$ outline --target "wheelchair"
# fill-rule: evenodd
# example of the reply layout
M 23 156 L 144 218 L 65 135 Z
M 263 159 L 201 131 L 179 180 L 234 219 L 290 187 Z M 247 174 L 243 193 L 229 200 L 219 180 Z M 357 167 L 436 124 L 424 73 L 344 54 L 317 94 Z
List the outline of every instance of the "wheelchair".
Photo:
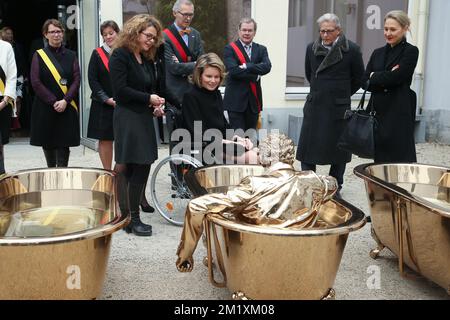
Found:
M 168 156 L 161 160 L 155 168 L 151 176 L 150 187 L 151 198 L 157 212 L 166 220 L 170 223 L 181 227 L 184 223 L 185 211 L 189 201 L 193 196 L 184 179 L 185 175 L 189 170 L 203 166 L 202 162 L 195 158 L 195 155 L 202 151 L 201 148 L 193 151 L 189 145 L 190 154 L 172 154 L 172 151 Z M 182 128 L 181 111 L 173 107 L 169 107 L 165 110 L 167 122 L 173 124 L 173 129 Z M 172 142 L 169 142 L 171 152 L 173 146 Z M 170 135 L 173 131 L 169 130 Z

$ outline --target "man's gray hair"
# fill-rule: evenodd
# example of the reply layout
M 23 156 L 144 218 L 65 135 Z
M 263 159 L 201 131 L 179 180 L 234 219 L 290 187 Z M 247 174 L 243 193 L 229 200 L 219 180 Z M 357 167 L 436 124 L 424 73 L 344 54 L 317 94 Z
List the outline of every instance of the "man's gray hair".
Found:
M 331 13 L 327 13 L 318 18 L 317 22 L 319 26 L 324 22 L 331 22 L 335 23 L 337 28 L 341 28 L 341 26 L 339 18 L 336 14 Z
M 173 8 L 173 12 L 176 12 L 180 10 L 181 9 L 181 5 L 185 5 L 194 6 L 193 2 L 189 0 L 178 0 L 174 3 Z
M 250 24 L 248 23 L 253 23 L 255 31 L 257 30 L 257 25 L 256 21 L 253 18 L 245 17 L 241 19 L 238 26 L 238 30 L 242 29 L 241 28 L 241 26 L 243 23 Z

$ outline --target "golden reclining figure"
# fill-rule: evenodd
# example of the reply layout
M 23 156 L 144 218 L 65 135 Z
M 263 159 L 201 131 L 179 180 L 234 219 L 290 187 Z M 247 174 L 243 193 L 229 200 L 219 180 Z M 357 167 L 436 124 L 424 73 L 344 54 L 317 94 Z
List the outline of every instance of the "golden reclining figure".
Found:
M 234 219 L 247 223 L 283 228 L 308 228 L 326 224 L 324 221 L 319 221 L 318 212 L 322 203 L 331 199 L 337 189 L 337 180 L 330 176 L 320 176 L 311 171 L 296 171 L 292 166 L 294 159 L 294 144 L 286 135 L 271 134 L 261 142 L 258 155 L 260 163 L 265 166 L 270 166 L 263 176 L 250 176 L 243 179 L 238 186 L 224 194 L 210 194 L 199 197 L 190 201 L 186 211 L 185 220 L 180 242 L 177 252 L 178 258 L 176 263 L 177 269 L 181 272 L 190 272 L 194 264 L 192 255 L 203 232 L 203 220 L 206 214 L 219 214 L 230 219 Z

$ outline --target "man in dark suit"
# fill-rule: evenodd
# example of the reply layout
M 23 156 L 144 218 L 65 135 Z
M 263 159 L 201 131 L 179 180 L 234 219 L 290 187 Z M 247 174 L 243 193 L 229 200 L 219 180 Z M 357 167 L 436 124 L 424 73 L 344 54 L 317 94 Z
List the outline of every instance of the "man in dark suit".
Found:
M 204 51 L 200 33 L 195 29 L 190 26 L 194 16 L 194 4 L 189 0 L 177 0 L 173 7 L 173 13 L 175 20 L 173 24 L 164 30 L 165 46 L 166 78 L 166 85 L 167 89 L 176 100 L 177 105 L 181 105 L 183 96 L 190 88 L 190 84 L 187 77 L 192 74 L 197 59 Z
M 346 39 L 341 29 L 339 19 L 335 14 L 326 13 L 317 20 L 320 36 L 316 41 L 308 45 L 305 60 L 305 69 L 306 77 L 310 83 L 310 91 L 303 110 L 304 117 L 296 157 L 301 163 L 302 170 L 316 170 L 316 165 L 331 165 L 329 175 L 337 178 L 340 190 L 342 186 L 346 163 L 351 161 L 351 154 L 337 148 L 337 142 L 345 127 L 344 113 L 351 107 L 351 96 L 361 87 L 364 68 L 361 51 L 358 45 Z
M 257 23 L 252 18 L 245 18 L 240 21 L 238 31 L 239 39 L 226 46 L 224 50 L 224 62 L 228 72 L 224 100 L 224 109 L 227 110 L 230 124 L 235 130 L 240 129 L 245 131 L 249 129 L 256 129 L 259 115 L 262 109 L 262 105 L 261 76 L 269 73 L 271 69 L 271 64 L 266 47 L 257 43 L 253 42 L 257 28 Z

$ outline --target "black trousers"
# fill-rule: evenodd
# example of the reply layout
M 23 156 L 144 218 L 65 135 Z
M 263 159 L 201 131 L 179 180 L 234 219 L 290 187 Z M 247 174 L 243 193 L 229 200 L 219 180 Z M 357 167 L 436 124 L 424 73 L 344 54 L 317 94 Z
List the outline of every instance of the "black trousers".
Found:
M 330 168 L 329 175 L 335 178 L 337 178 L 336 179 L 338 183 L 339 189 L 343 187 L 342 186 L 344 181 L 344 176 L 346 165 L 346 163 L 342 163 L 340 164 L 332 164 Z M 301 167 L 302 171 L 304 171 L 311 170 L 315 172 L 316 170 L 316 165 L 307 163 L 301 162 Z
M 256 129 L 258 118 L 258 112 L 253 110 L 253 109 L 249 104 L 243 112 L 238 112 L 228 111 L 230 126 L 235 130 L 241 129 L 241 130 L 245 131 L 249 129 Z

